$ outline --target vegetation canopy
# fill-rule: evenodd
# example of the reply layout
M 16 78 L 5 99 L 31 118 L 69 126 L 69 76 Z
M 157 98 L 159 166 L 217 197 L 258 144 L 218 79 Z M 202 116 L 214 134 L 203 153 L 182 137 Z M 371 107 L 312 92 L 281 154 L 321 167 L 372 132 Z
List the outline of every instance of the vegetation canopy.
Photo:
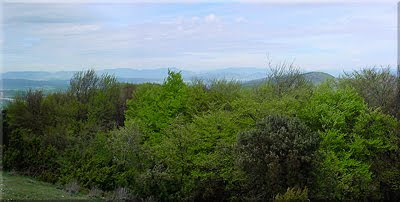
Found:
M 16 96 L 2 111 L 3 137 L 3 167 L 6 172 L 29 176 L 65 189 L 69 194 L 87 193 L 89 197 L 116 200 L 194 201 L 265 200 L 285 201 L 290 200 L 400 200 L 400 166 L 399 105 L 396 92 L 397 80 L 388 69 L 368 68 L 346 74 L 339 78 L 313 84 L 308 80 L 309 76 L 291 64 L 282 64 L 270 69 L 267 79 L 255 86 L 244 85 L 239 82 L 222 80 L 185 82 L 180 72 L 168 71 L 168 77 L 160 84 L 151 83 L 133 84 L 119 82 L 111 75 L 99 75 L 93 70 L 76 73 L 72 78 L 68 89 L 64 92 L 43 93 L 39 90 L 29 90 Z

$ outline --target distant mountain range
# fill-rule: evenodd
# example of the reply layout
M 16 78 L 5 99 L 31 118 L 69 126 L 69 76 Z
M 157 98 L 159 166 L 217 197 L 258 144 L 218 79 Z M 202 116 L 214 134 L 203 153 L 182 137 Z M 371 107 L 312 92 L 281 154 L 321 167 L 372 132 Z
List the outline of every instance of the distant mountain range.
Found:
M 69 80 L 38 80 L 18 79 L 2 79 L 2 89 L 7 89 L 11 90 L 16 89 L 28 89 L 33 87 L 38 88 L 48 88 L 61 89 L 66 88 L 69 84 Z
M 12 97 L 18 91 L 24 91 L 28 89 L 41 89 L 45 92 L 51 92 L 59 90 L 63 90 L 68 89 L 69 81 L 76 71 L 60 71 L 56 72 L 36 71 L 15 71 L 1 74 L 0 87 L 3 97 Z M 171 70 L 181 72 L 185 81 L 189 81 L 195 78 L 201 79 L 207 81 L 214 79 L 236 80 L 241 82 L 246 86 L 255 86 L 265 81 L 267 70 L 258 68 L 232 68 L 220 69 L 209 71 L 197 72 L 184 70 L 180 70 L 172 67 Z M 120 82 L 137 83 L 142 83 L 149 82 L 162 83 L 168 74 L 168 68 L 152 69 L 145 69 L 141 70 L 125 68 L 120 68 L 118 69 L 108 69 L 96 71 L 99 75 L 107 73 L 107 74 L 114 75 Z M 334 78 L 332 75 L 321 72 L 310 72 L 303 75 L 315 84 L 321 83 L 329 78 Z
M 12 71 L 10 72 L 1 73 L 0 84 L 0 98 L 3 97 L 7 98 L 12 97 L 19 91 L 24 91 L 30 89 L 40 89 L 44 91 L 44 93 L 68 89 L 69 81 L 77 71 L 59 71 L 55 72 L 41 71 Z M 190 81 L 195 78 L 207 81 L 214 79 L 219 79 L 236 80 L 244 82 L 265 77 L 267 69 L 257 68 L 229 68 L 198 72 L 192 71 L 182 70 L 175 68 L 169 68 L 171 70 L 176 71 L 180 71 L 185 81 Z M 116 69 L 95 70 L 99 75 L 106 74 L 114 75 L 119 82 L 138 83 L 143 83 L 147 82 L 162 83 L 168 74 L 168 68 L 149 69 L 116 68 Z
M 198 72 L 184 70 L 180 70 L 176 68 L 170 68 L 171 70 L 176 71 L 180 71 L 182 75 L 185 80 L 190 80 L 194 78 L 206 79 L 219 79 L 224 78 L 229 80 L 234 79 L 234 80 L 247 81 L 259 78 L 265 77 L 267 69 L 257 68 L 229 68 Z M 143 82 L 149 81 L 150 82 L 162 82 L 168 73 L 168 68 L 148 69 L 140 69 L 121 68 L 113 69 L 95 70 L 99 75 L 107 73 L 116 77 L 120 80 Z M 40 80 L 68 80 L 78 71 L 60 71 L 56 72 L 38 71 L 14 71 L 12 72 L 8 72 L 1 74 L 1 79 L 17 79 Z

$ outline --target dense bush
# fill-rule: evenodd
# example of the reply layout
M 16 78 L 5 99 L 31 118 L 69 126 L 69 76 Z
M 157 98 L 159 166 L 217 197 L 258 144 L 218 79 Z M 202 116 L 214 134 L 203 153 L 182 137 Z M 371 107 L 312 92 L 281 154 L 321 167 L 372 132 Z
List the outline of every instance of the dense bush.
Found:
M 4 120 L 4 142 L 5 146 L 4 161 L 4 168 L 10 170 L 14 169 L 26 174 L 39 177 L 40 179 L 52 182 L 57 182 L 60 177 L 60 169 L 63 165 L 59 162 L 65 162 L 64 156 L 68 152 L 73 151 L 76 155 L 76 159 L 82 159 L 85 150 L 97 133 L 101 131 L 106 131 L 123 124 L 123 118 L 117 116 L 124 116 L 120 112 L 125 105 L 125 101 L 130 97 L 124 96 L 120 96 L 121 91 L 126 88 L 126 84 L 122 89 L 123 85 L 116 82 L 115 78 L 109 75 L 97 76 L 93 70 L 88 70 L 90 71 L 77 73 L 71 80 L 70 89 L 66 92 L 57 92 L 44 96 L 41 91 L 34 91 L 30 90 L 16 97 L 14 102 L 10 103 L 3 112 Z
M 311 85 L 293 65 L 283 64 L 270 70 L 267 81 L 255 87 L 243 87 L 239 82 L 222 80 L 185 82 L 179 72 L 169 71 L 168 76 L 162 84 L 147 83 L 137 85 L 118 83 L 113 76 L 105 75 L 99 76 L 92 70 L 78 73 L 71 79 L 70 88 L 65 92 L 56 92 L 45 95 L 40 91 L 28 91 L 19 95 L 2 111 L 3 131 L 3 165 L 5 170 L 12 170 L 67 187 L 77 187 L 95 197 L 104 197 L 109 199 L 148 200 L 222 201 L 231 200 L 306 200 L 310 199 L 349 200 L 400 200 L 400 153 L 399 124 L 397 118 L 399 106 L 394 97 L 395 90 L 393 77 L 385 70 L 361 70 L 318 86 Z M 369 86 L 375 90 L 368 91 Z
M 370 167 L 375 163 L 375 157 L 385 152 L 396 150 L 395 140 L 397 139 L 397 122 L 393 117 L 383 114 L 379 111 L 369 109 L 361 97 L 353 89 L 346 87 L 343 89 L 336 89 L 328 85 L 324 85 L 319 87 L 301 113 L 302 120 L 303 118 L 313 130 L 318 132 L 322 139 L 319 151 L 323 158 L 317 171 L 317 190 L 315 197 L 327 199 L 360 199 L 375 198 L 379 183 L 374 183 L 376 174 Z
M 260 121 L 254 129 L 239 134 L 237 147 L 238 151 L 237 161 L 244 172 L 246 177 L 246 187 L 249 197 L 259 200 L 267 198 L 272 198 L 279 193 L 283 192 L 289 187 L 306 187 L 312 185 L 313 178 L 312 173 L 316 158 L 316 152 L 318 148 L 319 139 L 317 135 L 309 129 L 306 125 L 296 118 L 280 116 L 269 116 Z

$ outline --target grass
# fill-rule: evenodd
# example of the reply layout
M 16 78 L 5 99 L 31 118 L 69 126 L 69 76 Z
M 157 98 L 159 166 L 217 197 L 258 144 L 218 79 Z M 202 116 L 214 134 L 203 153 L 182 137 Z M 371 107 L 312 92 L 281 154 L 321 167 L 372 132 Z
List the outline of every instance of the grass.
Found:
M 48 183 L 38 181 L 29 177 L 14 175 L 10 175 L 9 173 L 1 171 L 0 180 L 0 199 L 5 200 L 59 200 L 64 199 L 71 200 L 80 200 L 89 199 L 88 197 L 82 194 L 71 195 L 63 190 L 59 189 L 55 185 Z

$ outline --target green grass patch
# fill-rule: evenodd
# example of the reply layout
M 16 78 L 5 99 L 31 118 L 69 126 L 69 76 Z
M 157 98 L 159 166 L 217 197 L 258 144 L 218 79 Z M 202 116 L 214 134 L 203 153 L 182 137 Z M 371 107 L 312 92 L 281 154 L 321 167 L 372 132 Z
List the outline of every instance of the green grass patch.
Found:
M 38 181 L 32 178 L 23 176 L 15 175 L 10 175 L 9 173 L 1 171 L 0 180 L 0 193 L 1 191 L 0 199 L 7 200 L 13 199 L 14 200 L 22 199 L 27 200 L 59 200 L 63 199 L 76 200 L 80 200 L 89 199 L 86 195 L 80 194 L 72 195 L 61 189 L 57 188 L 57 186 L 52 184 Z

